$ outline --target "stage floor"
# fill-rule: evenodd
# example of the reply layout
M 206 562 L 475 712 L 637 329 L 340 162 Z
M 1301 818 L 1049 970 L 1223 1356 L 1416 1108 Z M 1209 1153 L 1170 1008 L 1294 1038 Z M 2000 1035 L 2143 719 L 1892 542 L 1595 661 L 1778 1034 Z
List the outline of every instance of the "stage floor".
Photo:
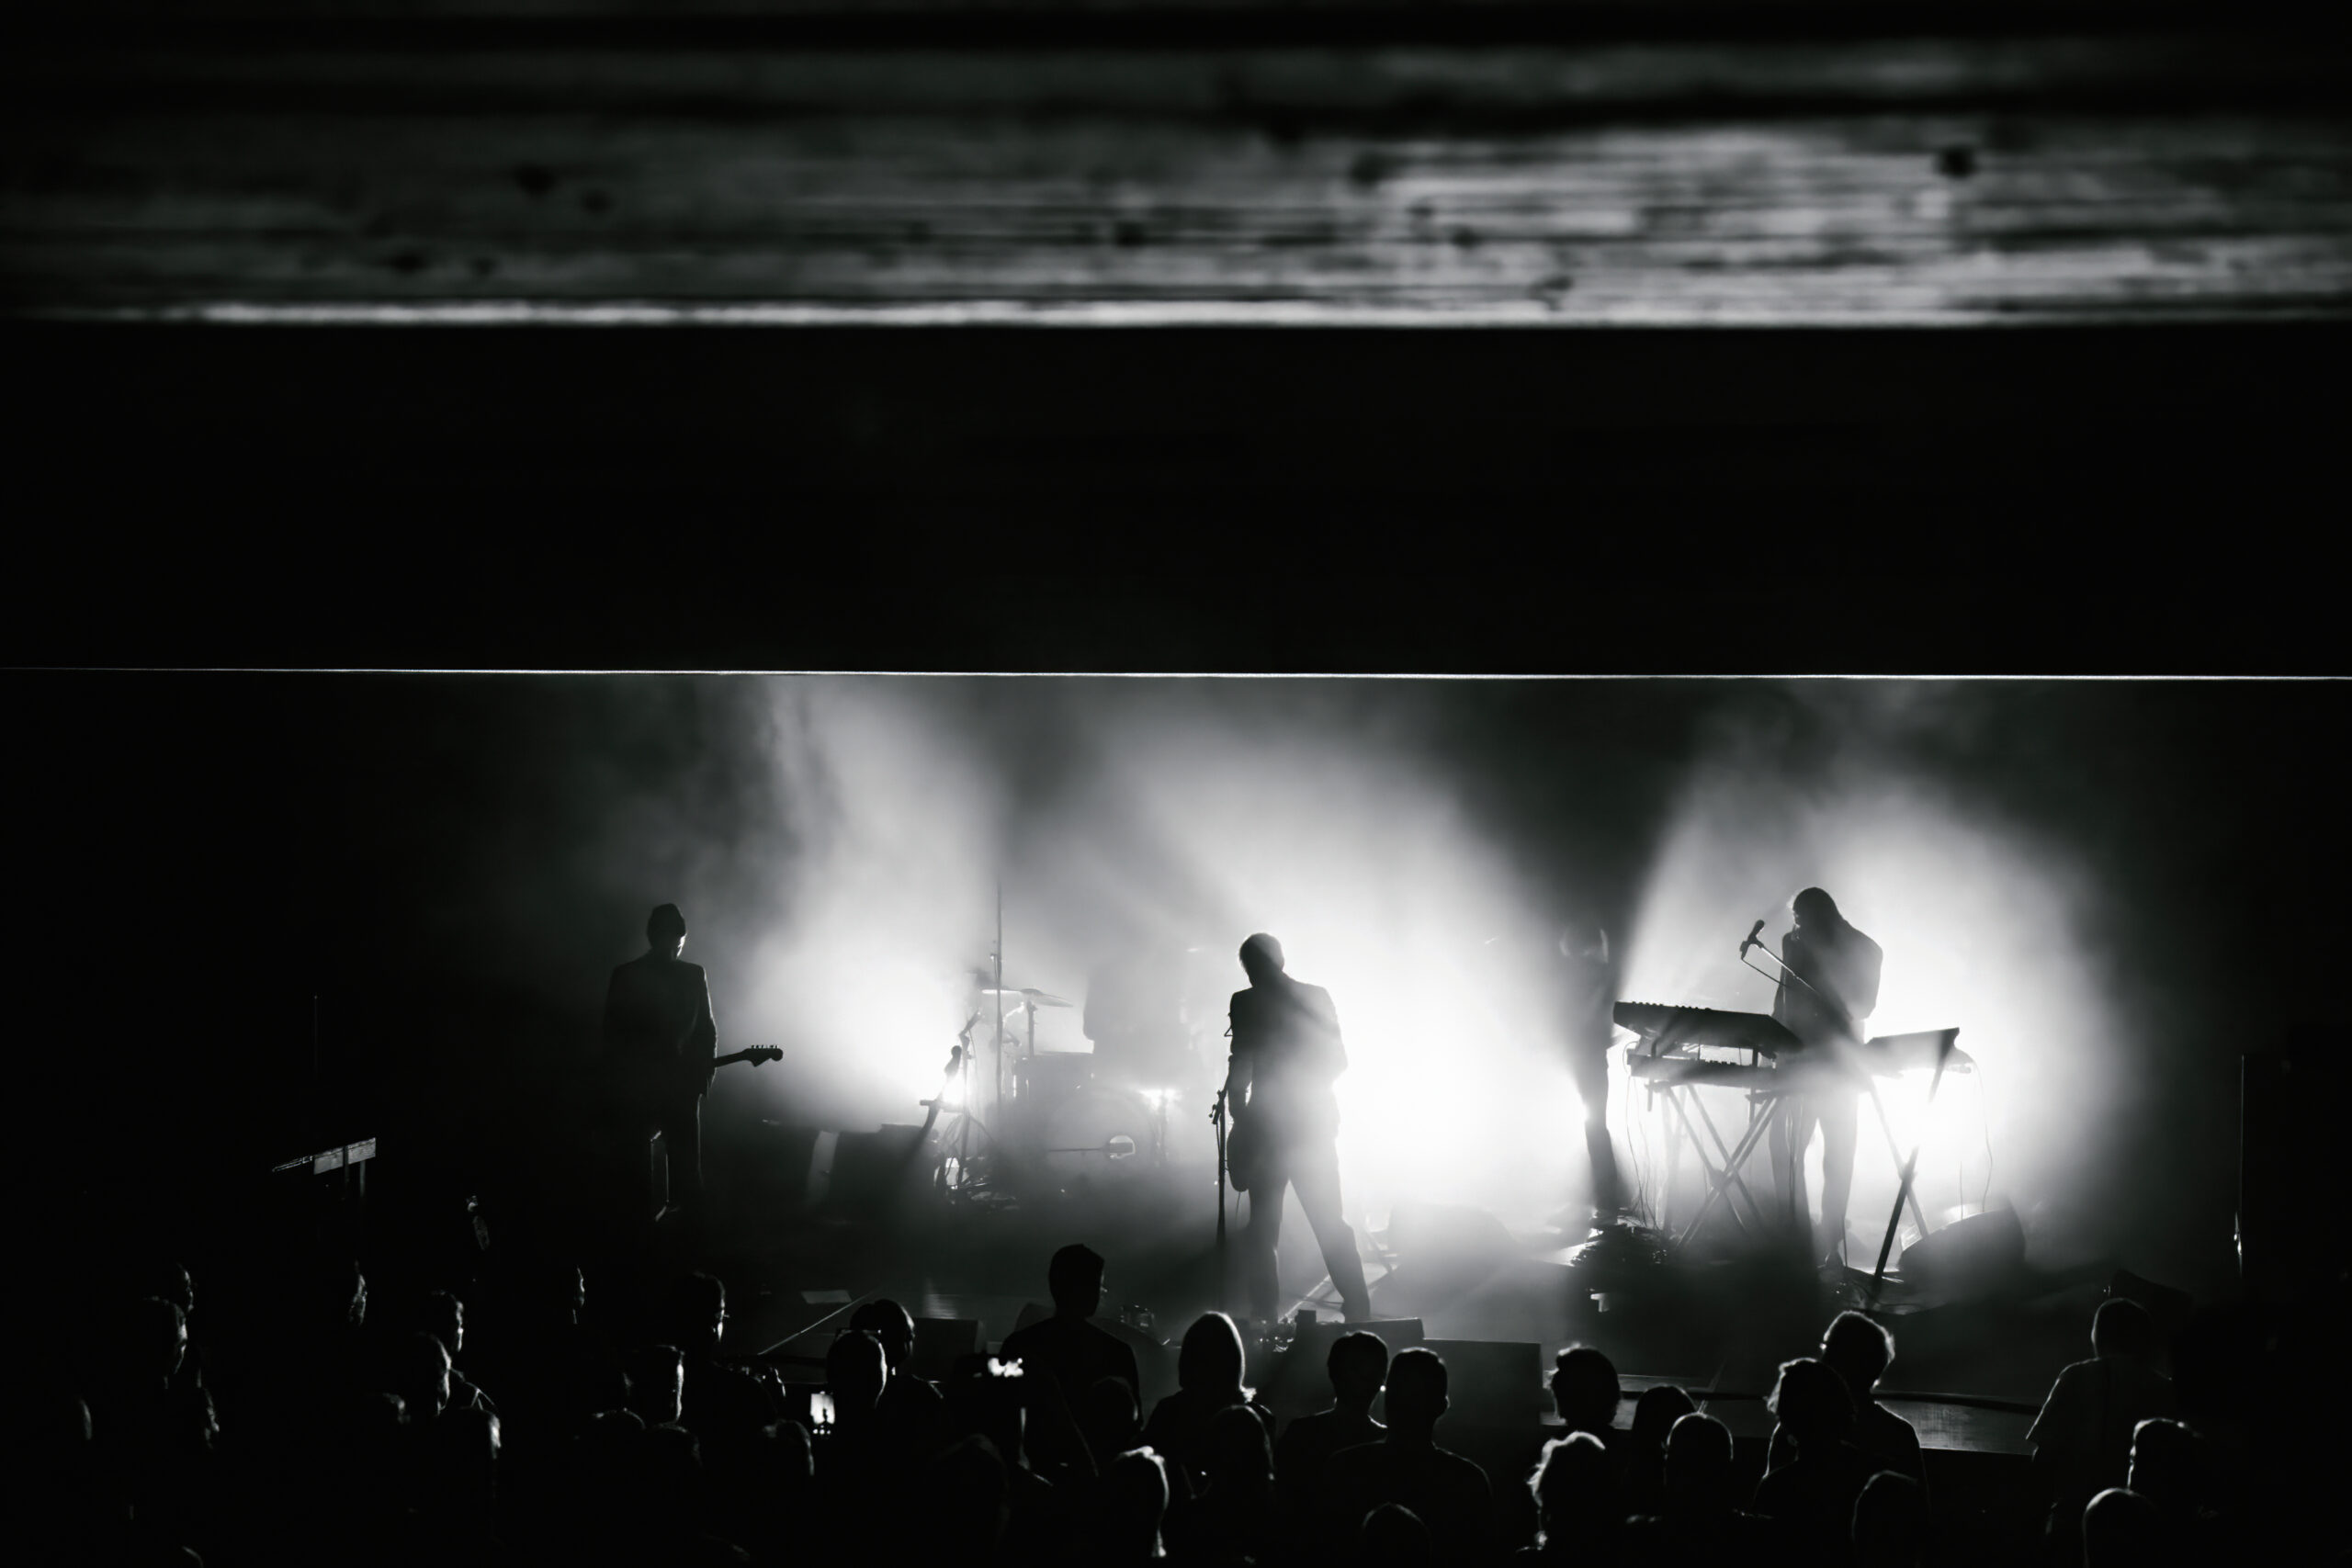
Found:
M 1214 1201 L 1191 1202 L 1190 1183 L 1109 1193 L 1024 1195 L 1021 1201 L 950 1205 L 926 1189 L 883 1223 L 812 1213 L 788 1221 L 738 1214 L 699 1238 L 666 1230 L 656 1246 L 719 1274 L 729 1285 L 737 1351 L 766 1355 L 793 1381 L 820 1382 L 823 1352 L 858 1303 L 889 1297 L 919 1317 L 970 1320 L 978 1344 L 992 1348 L 1015 1328 L 1025 1306 L 1046 1304 L 1045 1263 L 1058 1246 L 1084 1240 L 1109 1259 L 1102 1314 L 1168 1348 L 1163 1367 L 1146 1366 L 1146 1401 L 1173 1388 L 1173 1346 L 1194 1315 L 1219 1307 L 1241 1315 L 1241 1293 L 1221 1288 Z M 1458 1248 L 1398 1255 L 1379 1232 L 1362 1238 L 1376 1317 L 1418 1320 L 1429 1340 L 1532 1343 L 1542 1372 L 1567 1344 L 1592 1344 L 1612 1359 L 1630 1393 L 1662 1382 L 1680 1385 L 1741 1438 L 1767 1437 L 1771 1418 L 1763 1403 L 1780 1362 L 1810 1353 L 1836 1311 L 1867 1305 L 1864 1273 L 1831 1280 L 1766 1257 L 1688 1258 L 1631 1275 L 1576 1264 L 1574 1239 L 1555 1231 L 1512 1237 L 1508 1254 Z M 1888 1301 L 1877 1313 L 1897 1336 L 1897 1359 L 1883 1388 L 1883 1403 L 1914 1425 L 1929 1450 L 2020 1455 L 2034 1410 L 2062 1367 L 2088 1354 L 2089 1320 L 2102 1296 L 2103 1270 L 2034 1275 L 1992 1300 L 1933 1304 Z M 1305 1306 L 1324 1321 L 1339 1315 L 1307 1226 L 1286 1224 L 1282 1249 L 1286 1316 Z M 1269 1347 L 1256 1346 L 1250 1376 L 1267 1375 Z M 1546 1406 L 1539 1374 L 1530 1405 Z

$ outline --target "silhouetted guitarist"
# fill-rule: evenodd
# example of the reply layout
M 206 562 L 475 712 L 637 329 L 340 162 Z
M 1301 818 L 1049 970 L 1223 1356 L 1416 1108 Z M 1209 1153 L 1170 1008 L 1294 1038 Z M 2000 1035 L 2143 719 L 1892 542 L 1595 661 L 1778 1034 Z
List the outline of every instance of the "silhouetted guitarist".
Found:
M 678 907 L 666 903 L 653 909 L 647 923 L 649 953 L 613 970 L 604 1015 L 604 1049 L 621 1092 L 629 1098 L 632 1122 L 640 1128 L 659 1127 L 663 1139 L 674 1199 L 691 1206 L 703 1197 L 699 1156 L 699 1110 L 714 1071 L 716 1030 L 703 967 L 681 960 L 687 927 Z
M 1369 1293 L 1353 1231 L 1343 1220 L 1336 1146 L 1338 1108 L 1331 1083 L 1348 1066 L 1335 1010 L 1326 989 L 1295 981 L 1284 973 L 1282 949 L 1273 937 L 1261 933 L 1250 936 L 1240 949 L 1240 961 L 1252 984 L 1231 997 L 1232 1055 L 1227 1091 L 1228 1168 L 1237 1188 L 1250 1194 L 1250 1217 L 1242 1240 L 1251 1312 L 1260 1325 L 1271 1325 L 1280 1308 L 1277 1250 L 1286 1186 L 1295 1189 L 1351 1322 L 1370 1318 Z
M 1783 941 L 1782 961 L 1798 981 L 1784 974 L 1776 991 L 1771 1015 L 1804 1041 L 1808 1055 L 1841 1053 L 1861 1043 L 1860 1022 L 1876 1008 L 1883 953 L 1878 943 L 1845 920 L 1826 891 L 1811 886 L 1791 900 L 1794 925 Z M 1818 1089 L 1793 1100 L 1789 1109 L 1787 1134 L 1776 1117 L 1769 1139 L 1777 1179 L 1791 1205 L 1792 1223 L 1802 1226 L 1809 1213 L 1803 1188 L 1804 1157 L 1816 1122 L 1823 1137 L 1823 1226 L 1828 1260 L 1843 1261 L 1847 1206 L 1851 1184 L 1861 1079 L 1852 1086 Z

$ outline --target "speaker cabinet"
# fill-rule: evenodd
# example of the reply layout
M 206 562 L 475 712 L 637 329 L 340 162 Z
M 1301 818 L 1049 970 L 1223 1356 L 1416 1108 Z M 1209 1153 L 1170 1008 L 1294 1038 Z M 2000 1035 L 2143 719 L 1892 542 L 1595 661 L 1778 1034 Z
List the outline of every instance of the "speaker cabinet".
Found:
M 1382 1340 L 1393 1357 L 1399 1350 L 1426 1344 L 1422 1321 L 1417 1318 L 1348 1324 L 1322 1319 L 1300 1326 L 1288 1348 L 1263 1372 L 1252 1368 L 1261 1399 L 1281 1421 L 1324 1409 L 1332 1402 L 1327 1363 L 1332 1343 L 1344 1334 L 1367 1331 Z
M 1951 1300 L 1973 1300 L 1993 1295 L 2018 1280 L 2024 1264 L 2024 1242 L 2021 1224 L 2013 1207 L 2004 1204 L 1950 1224 L 1905 1249 L 1899 1266 L 1904 1279 L 1931 1295 Z

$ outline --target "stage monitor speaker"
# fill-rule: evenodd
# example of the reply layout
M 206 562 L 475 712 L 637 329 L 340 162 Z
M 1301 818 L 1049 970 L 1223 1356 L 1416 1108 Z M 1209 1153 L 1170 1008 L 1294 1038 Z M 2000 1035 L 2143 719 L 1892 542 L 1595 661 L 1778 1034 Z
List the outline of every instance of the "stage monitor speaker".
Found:
M 958 1358 L 977 1352 L 979 1346 L 979 1324 L 976 1319 L 919 1317 L 915 1319 L 915 1335 L 911 1360 L 915 1376 L 937 1382 L 948 1379 Z
M 1949 1299 L 1977 1299 L 1995 1294 L 2020 1279 L 2024 1258 L 2023 1229 L 2014 1208 L 2006 1203 L 1947 1225 L 1904 1250 L 1899 1263 L 1903 1279 L 1928 1293 Z
M 807 1201 L 820 1130 L 812 1126 L 795 1126 L 763 1118 L 757 1134 L 753 1135 L 735 1181 L 738 1204 L 748 1213 L 786 1213 L 799 1208 Z
M 865 1217 L 877 1216 L 886 1210 L 906 1179 L 920 1147 L 922 1129 L 914 1125 L 885 1125 L 872 1132 L 842 1132 L 838 1136 L 825 1202 L 838 1212 Z
M 1422 1320 L 1415 1318 L 1348 1323 L 1323 1319 L 1299 1325 L 1289 1346 L 1265 1370 L 1251 1369 L 1261 1400 L 1283 1420 L 1328 1408 L 1332 1399 L 1327 1363 L 1332 1343 L 1347 1333 L 1368 1332 L 1381 1339 L 1393 1356 L 1400 1350 L 1426 1344 Z

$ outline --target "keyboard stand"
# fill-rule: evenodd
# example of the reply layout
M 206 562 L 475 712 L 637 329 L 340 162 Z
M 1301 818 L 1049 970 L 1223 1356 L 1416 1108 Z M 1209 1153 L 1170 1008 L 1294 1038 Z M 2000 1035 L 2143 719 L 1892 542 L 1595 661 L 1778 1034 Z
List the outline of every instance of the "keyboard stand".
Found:
M 1765 1212 L 1740 1173 L 1781 1112 L 1785 1091 L 1753 1089 L 1747 1091 L 1748 1122 L 1736 1144 L 1727 1150 L 1702 1101 L 1696 1098 L 1700 1084 L 1668 1084 L 1658 1087 L 1679 1122 L 1681 1134 L 1676 1146 L 1687 1139 L 1698 1159 L 1708 1186 L 1709 1193 L 1690 1220 L 1676 1235 L 1676 1246 L 1687 1246 L 1720 1201 L 1743 1233 L 1752 1228 L 1730 1196 L 1736 1190 L 1755 1217 L 1754 1231 L 1764 1232 L 1771 1228 Z M 1700 1142 L 1690 1113 L 1693 1108 L 1713 1142 L 1719 1165 L 1710 1160 L 1706 1145 Z M 1668 1181 L 1669 1193 L 1679 1159 L 1670 1156 Z
M 1902 1213 L 1907 1200 L 1919 1224 L 1922 1240 L 1928 1233 L 1913 1189 L 1917 1164 L 1928 1130 L 1924 1117 L 1918 1137 L 1901 1166 L 1898 1191 L 1871 1280 L 1870 1294 L 1874 1303 L 1883 1287 L 1887 1266 L 1898 1231 Z M 1952 1059 L 1958 1032 L 1957 1028 L 1940 1032 L 1928 1103 L 1931 1111 L 1948 1063 Z M 1881 1106 L 1880 1114 L 1892 1145 L 1893 1134 Z

